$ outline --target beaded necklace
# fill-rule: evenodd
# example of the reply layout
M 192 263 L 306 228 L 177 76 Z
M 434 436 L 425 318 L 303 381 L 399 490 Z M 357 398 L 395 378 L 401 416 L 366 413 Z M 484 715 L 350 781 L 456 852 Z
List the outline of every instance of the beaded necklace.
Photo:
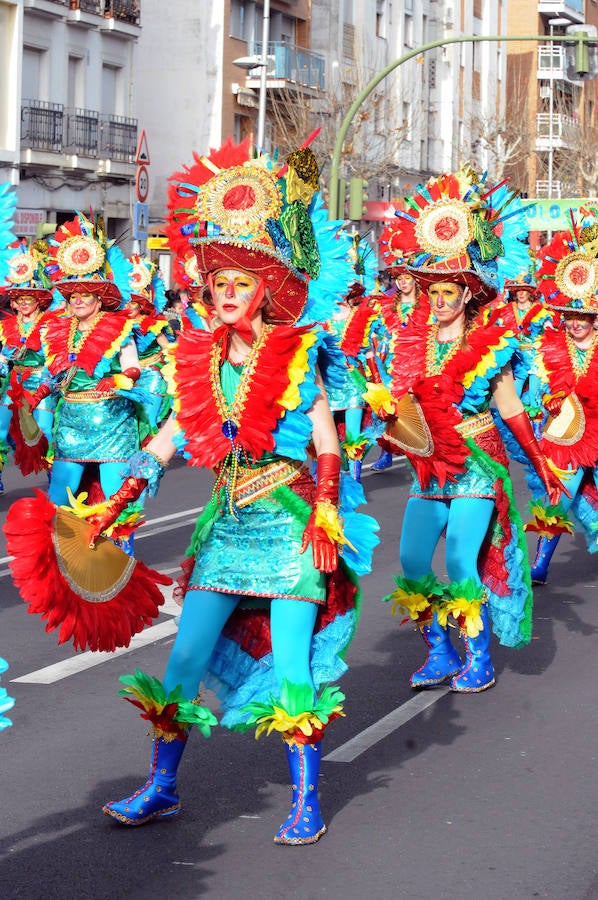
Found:
M 69 332 L 67 340 L 68 356 L 68 361 L 72 363 L 76 362 L 78 354 L 80 353 L 85 343 L 99 321 L 104 315 L 100 310 L 92 320 L 88 329 L 83 332 L 78 329 L 79 321 L 76 317 L 72 317 L 70 324 Z
M 597 335 L 594 333 L 591 345 L 586 349 L 579 348 L 575 343 L 571 335 L 567 333 L 566 336 L 567 347 L 571 363 L 575 376 L 578 378 L 586 374 L 592 360 L 597 343 Z
M 462 334 L 450 341 L 438 341 L 438 326 L 436 325 L 431 327 L 427 340 L 426 357 L 426 376 L 441 374 L 446 364 L 456 355 L 461 346 L 462 340 Z
M 217 496 L 221 488 L 225 488 L 228 508 L 231 514 L 238 518 L 234 501 L 234 494 L 240 459 L 244 452 L 235 442 L 260 354 L 273 327 L 264 325 L 258 339 L 252 345 L 246 360 L 242 363 L 242 367 L 234 366 L 237 371 L 241 367 L 241 375 L 239 384 L 236 388 L 232 404 L 228 403 L 222 388 L 220 359 L 221 347 L 218 342 L 213 345 L 210 358 L 210 381 L 218 413 L 222 421 L 221 431 L 230 442 L 231 448 L 223 461 L 217 476 L 212 493 L 212 497 Z
M 26 354 L 27 350 L 26 346 L 27 339 L 34 327 L 41 314 L 42 313 L 38 311 L 33 319 L 27 322 L 22 321 L 21 317 L 17 314 L 17 327 L 19 335 L 19 342 L 21 346 L 15 355 L 14 359 L 21 359 Z

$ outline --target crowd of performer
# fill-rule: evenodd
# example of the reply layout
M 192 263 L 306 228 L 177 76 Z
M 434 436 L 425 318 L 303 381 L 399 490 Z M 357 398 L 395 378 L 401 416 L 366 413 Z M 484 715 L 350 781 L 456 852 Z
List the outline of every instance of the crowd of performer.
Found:
M 193 724 L 207 738 L 217 718 L 197 699 L 200 683 L 216 689 L 221 705 L 220 723 L 233 729 L 281 733 L 293 787 L 292 808 L 274 838 L 281 844 L 315 843 L 326 830 L 316 793 L 322 740 L 328 725 L 343 712 L 343 695 L 336 686 L 360 613 L 359 575 L 370 571 L 379 526 L 363 512 L 362 464 L 369 453 L 374 474 L 391 469 L 396 458 L 405 459 L 412 477 L 398 548 L 401 569 L 385 601 L 422 635 L 427 655 L 409 680 L 415 690 L 447 683 L 455 693 L 482 692 L 495 684 L 491 635 L 508 648 L 523 648 L 532 638 L 533 584 L 544 584 L 561 535 L 581 527 L 590 553 L 598 552 L 598 331 L 598 209 L 584 207 L 567 231 L 558 232 L 536 260 L 518 195 L 467 168 L 431 179 L 402 201 L 381 234 L 379 252 L 328 217 L 319 189 L 317 160 L 306 145 L 284 163 L 231 141 L 182 169 L 170 181 L 166 230 L 185 307 L 176 322 L 167 319 L 165 286 L 154 262 L 138 254 L 127 258 L 107 237 L 100 218 L 77 213 L 45 241 L 17 242 L 11 230 L 14 191 L 0 188 L 0 470 L 11 452 L 22 474 L 47 471 L 48 495 L 16 502 L 8 513 L 6 530 L 15 581 L 25 601 L 78 649 L 115 649 L 156 616 L 158 575 L 137 562 L 123 571 L 134 555 L 133 533 L 173 456 L 214 471 L 214 489 L 196 527 L 176 592 L 183 609 L 163 680 L 138 672 L 123 679 L 123 693 L 154 726 L 149 780 L 127 798 L 105 804 L 104 813 L 128 826 L 179 812 L 176 774 Z M 526 469 L 532 519 L 524 526 L 515 501 L 509 470 L 512 459 Z M 446 577 L 432 570 L 436 548 L 444 535 Z M 537 556 L 528 562 L 525 529 L 538 533 Z M 101 549 L 111 582 L 95 584 Z M 0 729 L 12 700 L 0 688 Z M 13 470 L 1 488 L 10 500 Z M 66 550 L 71 527 L 77 553 Z

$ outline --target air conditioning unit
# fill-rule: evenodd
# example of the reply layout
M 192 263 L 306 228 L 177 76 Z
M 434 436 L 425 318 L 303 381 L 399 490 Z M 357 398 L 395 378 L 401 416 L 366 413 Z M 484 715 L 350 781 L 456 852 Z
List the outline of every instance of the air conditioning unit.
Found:
M 539 88 L 538 94 L 541 99 L 549 99 L 550 97 L 551 89 L 549 85 L 541 85 Z
M 444 15 L 444 26 L 452 26 L 454 23 L 454 9 L 451 7 L 446 7 Z

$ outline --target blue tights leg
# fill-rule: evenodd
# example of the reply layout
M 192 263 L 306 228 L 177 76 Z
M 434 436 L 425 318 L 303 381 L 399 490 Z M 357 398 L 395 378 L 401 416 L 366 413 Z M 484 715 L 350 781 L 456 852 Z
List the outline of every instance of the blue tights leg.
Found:
M 52 480 L 49 487 L 48 494 L 51 501 L 57 505 L 68 505 L 67 486 L 76 496 L 84 471 L 84 464 L 62 460 L 58 460 L 54 462 L 52 469 Z
M 480 584 L 478 569 L 478 556 L 490 523 L 494 508 L 493 499 L 473 498 L 459 498 L 451 501 L 446 533 L 446 565 L 450 582 L 473 578 Z
M 278 599 L 273 599 L 271 605 L 271 628 L 274 668 L 279 687 L 284 680 L 297 684 L 314 686 L 310 664 L 310 655 L 313 632 L 318 608 L 315 603 Z
M 180 684 L 186 698 L 192 701 L 197 695 L 199 686 L 216 643 L 227 620 L 239 602 L 239 598 L 235 595 L 213 592 L 192 590 L 187 592 L 184 602 L 178 631 L 168 661 L 164 678 L 164 687 L 167 692 Z
M 33 412 L 33 417 L 39 427 L 46 437 L 50 446 L 52 442 L 52 436 L 54 412 L 51 410 L 37 408 Z

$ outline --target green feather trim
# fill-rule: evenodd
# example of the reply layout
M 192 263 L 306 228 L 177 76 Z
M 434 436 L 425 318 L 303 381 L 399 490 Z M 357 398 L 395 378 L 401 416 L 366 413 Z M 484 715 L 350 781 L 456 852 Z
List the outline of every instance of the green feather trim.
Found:
M 224 488 L 221 488 L 218 495 L 213 495 L 198 518 L 195 527 L 189 546 L 186 551 L 185 557 L 194 557 L 209 535 L 214 522 L 218 516 L 220 507 L 225 501 L 225 497 Z
M 394 577 L 395 585 L 401 590 L 408 594 L 425 596 L 431 600 L 440 599 L 444 596 L 445 585 L 433 574 L 428 574 L 419 579 L 410 579 L 400 575 Z M 395 599 L 394 592 L 382 598 L 382 602 L 388 602 Z
M 252 727 L 265 718 L 275 718 L 279 709 L 290 718 L 306 715 L 317 717 L 323 725 L 327 724 L 331 715 L 338 710 L 344 700 L 345 696 L 337 686 L 328 686 L 323 689 L 319 697 L 314 699 L 314 692 L 312 686 L 304 684 L 298 685 L 285 679 L 282 683 L 280 698 L 270 696 L 269 703 L 254 702 L 249 704 L 242 710 L 250 715 L 248 721 L 241 726 L 244 730 Z
M 149 675 L 136 668 L 135 674 L 122 676 L 118 679 L 126 686 L 118 694 L 128 699 L 135 697 L 136 705 L 148 712 L 155 710 L 161 712 L 166 707 L 176 704 L 176 710 L 172 716 L 172 721 L 185 728 L 196 726 L 205 738 L 210 736 L 210 728 L 218 723 L 209 709 L 187 699 L 183 694 L 181 685 L 178 685 L 167 694 L 163 685 L 158 678 Z
M 467 438 L 465 442 L 469 448 L 474 459 L 494 475 L 496 480 L 501 479 L 503 489 L 508 500 L 508 516 L 517 534 L 517 546 L 521 553 L 522 565 L 522 578 L 526 592 L 523 618 L 520 624 L 522 639 L 516 648 L 522 647 L 530 642 L 532 631 L 532 617 L 533 595 L 530 570 L 528 560 L 528 552 L 522 520 L 514 500 L 512 485 L 507 469 L 497 461 L 492 459 L 478 447 L 472 438 Z
M 445 596 L 453 600 L 458 599 L 464 599 L 469 602 L 476 601 L 485 599 L 486 593 L 483 585 L 478 582 L 473 578 L 468 578 L 458 582 L 452 582 L 445 586 Z

